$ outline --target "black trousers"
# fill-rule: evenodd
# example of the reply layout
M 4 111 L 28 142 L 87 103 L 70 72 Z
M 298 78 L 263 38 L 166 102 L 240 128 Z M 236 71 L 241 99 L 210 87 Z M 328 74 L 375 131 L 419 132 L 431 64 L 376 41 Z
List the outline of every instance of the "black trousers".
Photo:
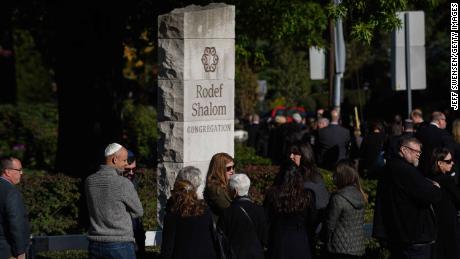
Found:
M 391 244 L 389 248 L 390 248 L 391 256 L 392 259 L 430 259 L 431 255 L 431 252 L 432 244 L 423 244 L 407 245 L 395 244 Z

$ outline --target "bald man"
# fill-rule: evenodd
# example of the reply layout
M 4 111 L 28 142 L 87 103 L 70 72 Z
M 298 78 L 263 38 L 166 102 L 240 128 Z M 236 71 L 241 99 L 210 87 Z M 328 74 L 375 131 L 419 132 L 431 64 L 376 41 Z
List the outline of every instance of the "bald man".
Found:
M 340 116 L 340 111 L 337 109 L 333 109 L 331 112 L 331 119 L 330 124 L 326 127 L 322 128 L 318 130 L 318 138 L 316 143 L 317 157 L 318 164 L 324 168 L 329 169 L 334 168 L 336 163 L 340 160 L 348 157 L 348 153 L 351 136 L 349 130 L 343 127 L 339 124 Z

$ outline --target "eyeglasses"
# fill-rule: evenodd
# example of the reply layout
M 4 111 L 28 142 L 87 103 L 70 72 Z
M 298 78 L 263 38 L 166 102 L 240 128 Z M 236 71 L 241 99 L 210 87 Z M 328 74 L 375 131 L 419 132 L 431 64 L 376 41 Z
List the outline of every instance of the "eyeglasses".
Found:
M 20 172 L 24 171 L 23 170 L 22 168 L 18 169 L 12 168 L 7 168 L 5 169 L 17 171 Z
M 449 159 L 445 160 L 440 160 L 448 164 L 451 164 L 453 161 L 453 159 Z
M 226 169 L 227 173 L 228 172 L 232 170 L 234 170 L 235 166 L 233 165 L 231 166 L 227 166 Z
M 129 173 L 135 174 L 136 172 L 136 168 L 128 168 L 130 169 L 125 169 L 124 172 L 124 174 L 131 174 Z
M 408 148 L 409 149 L 414 152 L 415 152 L 419 155 L 423 152 L 420 150 L 415 149 L 408 146 L 402 146 Z

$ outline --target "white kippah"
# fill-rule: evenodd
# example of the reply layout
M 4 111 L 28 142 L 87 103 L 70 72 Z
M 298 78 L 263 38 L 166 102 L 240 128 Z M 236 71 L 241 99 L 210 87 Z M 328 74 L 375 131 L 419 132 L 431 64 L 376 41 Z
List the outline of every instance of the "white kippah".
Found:
M 105 157 L 111 156 L 112 155 L 118 151 L 122 148 L 122 145 L 121 145 L 117 143 L 112 143 L 108 145 L 105 150 Z

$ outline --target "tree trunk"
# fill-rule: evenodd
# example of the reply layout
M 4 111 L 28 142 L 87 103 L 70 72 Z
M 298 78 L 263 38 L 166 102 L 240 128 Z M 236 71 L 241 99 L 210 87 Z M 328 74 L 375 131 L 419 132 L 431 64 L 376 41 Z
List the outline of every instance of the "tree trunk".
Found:
M 120 91 L 122 76 L 122 60 L 123 56 L 122 39 L 125 17 L 121 6 L 113 2 L 109 6 L 95 2 L 89 4 L 60 2 L 51 7 L 55 28 L 54 45 L 52 49 L 56 51 L 56 76 L 58 87 L 59 127 L 57 161 L 56 170 L 70 175 L 83 178 L 94 172 L 102 161 L 104 148 L 108 143 L 121 141 L 121 136 L 118 95 Z

